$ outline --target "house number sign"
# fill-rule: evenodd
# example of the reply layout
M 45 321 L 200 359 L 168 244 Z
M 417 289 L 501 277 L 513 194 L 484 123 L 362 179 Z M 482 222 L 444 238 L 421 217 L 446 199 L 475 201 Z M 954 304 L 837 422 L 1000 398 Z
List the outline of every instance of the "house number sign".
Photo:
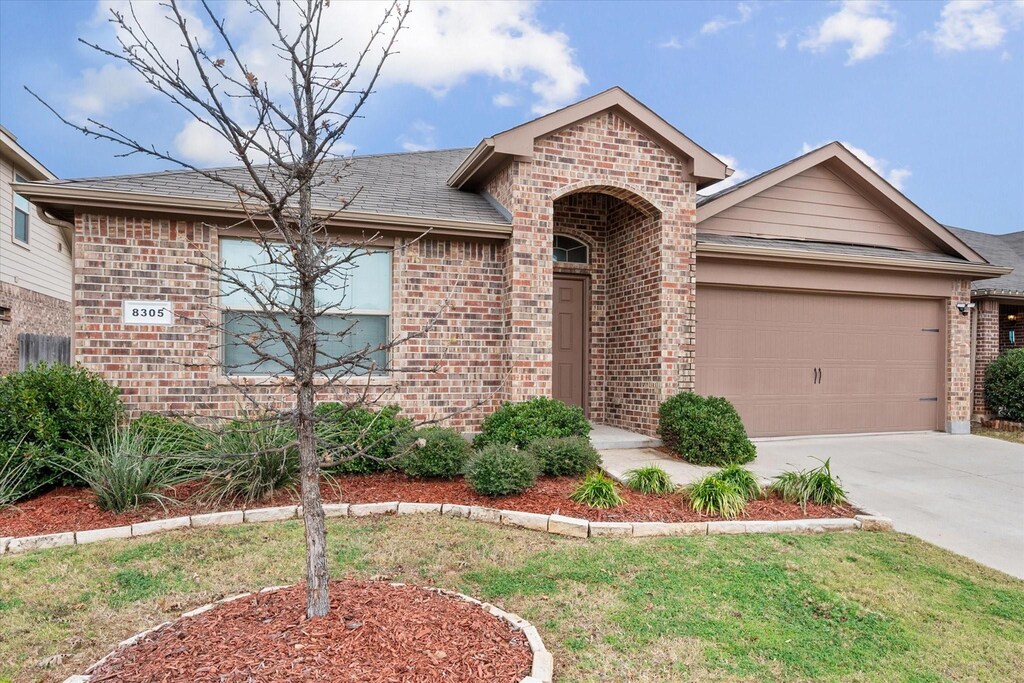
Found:
M 123 324 L 142 325 L 173 325 L 174 314 L 172 305 L 170 301 L 142 300 L 128 300 L 123 302 L 122 319 Z

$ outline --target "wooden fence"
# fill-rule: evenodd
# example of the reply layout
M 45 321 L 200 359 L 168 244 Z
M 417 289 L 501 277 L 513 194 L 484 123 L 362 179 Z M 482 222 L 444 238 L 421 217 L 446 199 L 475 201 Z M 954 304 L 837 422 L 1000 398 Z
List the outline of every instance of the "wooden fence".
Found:
M 54 336 L 22 333 L 18 335 L 18 370 L 23 370 L 30 365 L 41 362 L 70 364 L 70 338 L 65 336 Z

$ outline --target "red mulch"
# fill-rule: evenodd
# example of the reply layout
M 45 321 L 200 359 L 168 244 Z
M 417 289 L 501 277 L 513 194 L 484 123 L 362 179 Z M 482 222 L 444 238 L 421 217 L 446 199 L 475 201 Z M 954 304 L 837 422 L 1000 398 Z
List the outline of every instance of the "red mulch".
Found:
M 568 500 L 580 480 L 570 477 L 541 477 L 534 488 L 522 494 L 497 498 L 479 496 L 461 479 L 449 481 L 414 480 L 396 472 L 369 475 L 351 475 L 338 478 L 336 486 L 323 485 L 324 502 L 364 503 L 396 501 L 465 504 L 547 514 L 555 513 L 597 521 L 655 521 L 666 522 L 705 521 L 719 519 L 693 512 L 678 495 L 644 495 L 619 487 L 625 504 L 609 510 L 597 510 Z M 65 487 L 56 489 L 0 512 L 0 536 L 15 537 L 118 526 L 154 519 L 238 508 L 242 506 L 228 502 L 218 507 L 196 502 L 192 496 L 203 485 L 198 482 L 178 487 L 167 493 L 181 502 L 166 509 L 152 503 L 130 512 L 117 514 L 99 510 L 89 489 Z M 857 513 L 855 508 L 809 505 L 805 513 L 798 505 L 771 498 L 749 502 L 745 519 L 772 520 L 849 517 Z M 298 504 L 297 492 L 282 491 L 253 507 Z
M 136 683 L 188 681 L 196 683 L 335 681 L 367 683 L 465 683 L 474 682 L 515 683 L 529 673 L 533 658 L 524 634 L 476 605 L 411 586 L 343 580 L 330 584 L 331 611 L 324 619 L 305 619 L 305 588 L 301 585 L 225 603 L 196 617 L 182 619 L 114 655 L 93 672 L 92 682 L 109 681 Z

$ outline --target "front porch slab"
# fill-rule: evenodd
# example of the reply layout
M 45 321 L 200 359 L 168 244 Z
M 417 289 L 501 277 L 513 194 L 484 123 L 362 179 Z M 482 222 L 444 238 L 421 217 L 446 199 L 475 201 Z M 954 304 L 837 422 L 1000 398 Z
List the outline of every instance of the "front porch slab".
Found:
M 598 451 L 624 449 L 653 449 L 661 446 L 662 442 L 658 439 L 607 425 L 594 424 L 589 438 L 592 444 Z

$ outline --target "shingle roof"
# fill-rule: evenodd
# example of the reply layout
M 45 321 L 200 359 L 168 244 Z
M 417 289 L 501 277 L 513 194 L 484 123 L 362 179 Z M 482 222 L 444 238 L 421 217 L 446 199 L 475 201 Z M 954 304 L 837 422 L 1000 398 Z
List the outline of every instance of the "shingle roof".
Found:
M 1024 295 L 1024 231 L 1001 235 L 996 235 L 950 226 L 945 226 L 992 264 L 1014 267 L 1014 271 L 1007 275 L 973 282 L 972 291 L 977 294 L 1001 294 Z
M 337 209 L 340 199 L 355 197 L 347 210 L 368 213 L 505 224 L 510 221 L 482 195 L 448 187 L 447 180 L 471 150 L 462 148 L 443 150 L 361 156 L 325 162 L 321 173 L 338 175 L 314 190 L 314 207 L 328 210 Z M 233 201 L 237 198 L 233 190 L 194 171 L 178 170 L 154 173 L 51 181 L 47 184 L 131 193 Z M 242 166 L 211 169 L 226 179 L 248 180 L 248 174 Z
M 803 240 L 781 239 L 723 235 L 698 232 L 698 243 L 779 248 L 798 251 L 856 256 L 865 256 L 930 262 L 965 263 L 964 259 L 960 257 L 941 253 L 908 251 L 884 247 Z

